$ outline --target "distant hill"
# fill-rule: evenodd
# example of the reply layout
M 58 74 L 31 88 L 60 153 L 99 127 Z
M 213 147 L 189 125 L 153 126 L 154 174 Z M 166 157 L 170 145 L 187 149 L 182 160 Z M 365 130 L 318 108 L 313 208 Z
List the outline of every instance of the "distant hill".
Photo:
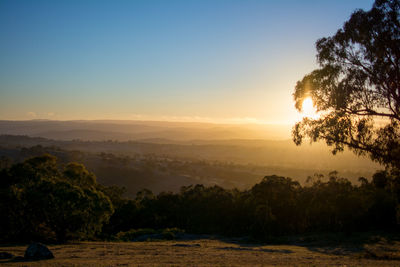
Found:
M 0 134 L 19 135 L 26 135 L 34 137 L 42 137 L 59 140 L 72 140 L 76 139 L 83 140 L 99 141 L 112 140 L 123 141 L 147 139 L 167 139 L 175 141 L 187 141 L 195 139 L 204 140 L 250 139 L 274 139 L 281 140 L 290 138 L 290 125 L 265 125 L 249 124 L 245 125 L 201 123 L 171 122 L 139 121 L 61 121 L 39 120 L 30 120 L 28 121 L 0 121 Z

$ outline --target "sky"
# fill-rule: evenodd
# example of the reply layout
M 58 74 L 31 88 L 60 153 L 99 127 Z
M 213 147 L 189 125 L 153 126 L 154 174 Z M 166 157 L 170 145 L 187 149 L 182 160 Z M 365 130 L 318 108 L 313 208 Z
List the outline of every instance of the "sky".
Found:
M 350 16 L 355 9 L 369 10 L 374 2 L 367 0 L 303 0 L 278 0 L 272 1 L 240 0 L 187 0 L 183 1 L 151 0 L 96 0 L 42 1 L 0 0 L 0 120 L 51 119 L 55 120 L 100 119 L 191 121 L 226 123 L 247 123 L 292 124 L 301 117 L 295 109 L 292 95 L 296 81 L 317 67 L 315 44 L 317 39 L 333 35 Z

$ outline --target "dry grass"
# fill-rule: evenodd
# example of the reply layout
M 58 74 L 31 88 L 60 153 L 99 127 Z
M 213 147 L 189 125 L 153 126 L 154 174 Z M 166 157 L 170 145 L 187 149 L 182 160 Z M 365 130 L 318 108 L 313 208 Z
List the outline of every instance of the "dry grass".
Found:
M 399 258 L 384 257 L 379 259 L 366 257 L 369 251 L 378 251 L 377 247 L 368 247 L 363 251 L 356 249 L 336 247 L 311 247 L 291 245 L 258 245 L 240 244 L 233 242 L 205 239 L 189 241 L 173 241 L 116 243 L 108 242 L 85 242 L 73 244 L 55 245 L 48 246 L 55 256 L 55 259 L 38 261 L 20 261 L 0 260 L 0 264 L 6 266 L 273 266 L 392 266 L 400 266 Z M 1 246 L 0 250 L 12 253 L 16 256 L 23 256 L 26 246 Z M 390 251 L 391 255 L 398 252 L 399 244 L 391 244 L 389 250 L 386 243 L 386 248 L 379 247 L 382 251 Z
M 400 259 L 400 242 L 396 241 L 388 241 L 388 240 L 384 238 L 380 238 L 377 242 L 372 244 L 368 244 L 364 246 L 363 256 L 366 258 L 385 260 L 395 260 L 399 261 Z

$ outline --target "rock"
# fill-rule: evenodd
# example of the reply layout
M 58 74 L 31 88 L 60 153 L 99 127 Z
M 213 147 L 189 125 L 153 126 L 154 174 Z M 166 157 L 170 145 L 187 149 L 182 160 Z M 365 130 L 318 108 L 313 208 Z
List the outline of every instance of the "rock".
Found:
M 25 252 L 25 256 L 24 254 L 25 259 L 34 260 L 49 259 L 54 258 L 54 256 L 50 250 L 44 245 L 40 243 L 33 243 L 29 245 Z
M 13 258 L 13 254 L 6 252 L 0 252 L 0 259 L 8 259 Z

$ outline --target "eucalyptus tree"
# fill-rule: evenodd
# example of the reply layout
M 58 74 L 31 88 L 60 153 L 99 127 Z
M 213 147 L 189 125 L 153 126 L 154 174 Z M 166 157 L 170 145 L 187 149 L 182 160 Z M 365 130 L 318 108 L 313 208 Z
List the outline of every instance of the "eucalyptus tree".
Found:
M 370 11 L 356 10 L 338 31 L 333 36 L 320 39 L 316 42 L 318 68 L 305 76 L 295 86 L 294 96 L 296 108 L 301 111 L 304 98 L 311 97 L 320 117 L 314 118 L 306 117 L 293 127 L 293 140 L 299 146 L 306 137 L 312 142 L 323 140 L 331 147 L 334 154 L 347 147 L 359 155 L 368 155 L 373 160 L 390 167 L 400 168 L 400 25 L 399 18 L 400 0 L 376 0 Z

